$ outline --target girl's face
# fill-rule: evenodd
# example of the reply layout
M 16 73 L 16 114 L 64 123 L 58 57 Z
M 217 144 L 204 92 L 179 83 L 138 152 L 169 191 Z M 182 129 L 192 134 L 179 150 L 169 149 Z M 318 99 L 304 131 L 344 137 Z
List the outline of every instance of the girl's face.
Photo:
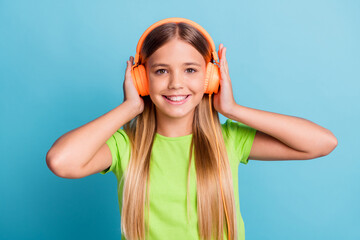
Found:
M 192 119 L 195 107 L 199 104 L 204 94 L 204 88 L 206 69 L 206 63 L 202 55 L 191 45 L 181 40 L 173 39 L 154 52 L 148 59 L 145 64 L 148 80 L 149 78 L 149 94 L 151 99 L 156 106 L 158 117 L 173 118 L 181 118 L 188 117 Z

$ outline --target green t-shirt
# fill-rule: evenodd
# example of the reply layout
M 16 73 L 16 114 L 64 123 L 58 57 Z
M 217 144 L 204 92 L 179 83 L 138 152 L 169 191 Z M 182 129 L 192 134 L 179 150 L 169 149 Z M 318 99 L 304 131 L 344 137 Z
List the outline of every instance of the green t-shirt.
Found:
M 166 239 L 180 240 L 187 239 L 199 239 L 198 222 L 196 208 L 197 204 L 196 199 L 196 174 L 194 162 L 194 151 L 191 163 L 190 174 L 189 194 L 190 208 L 190 222 L 187 221 L 186 198 L 188 161 L 192 134 L 179 137 L 167 137 L 156 133 L 154 140 L 151 156 L 150 169 L 150 184 L 149 239 L 159 240 Z M 238 185 L 238 169 L 239 163 L 247 164 L 250 152 L 255 135 L 256 130 L 244 124 L 227 119 L 225 123 L 221 125 L 230 164 L 233 180 L 239 240 L 245 240 L 245 232 L 244 223 L 240 211 Z M 115 174 L 119 185 L 118 190 L 118 197 L 120 212 L 122 205 L 122 193 L 124 181 L 121 181 L 124 169 L 127 167 L 130 156 L 130 143 L 127 135 L 123 129 L 119 129 L 106 142 L 110 149 L 112 156 L 112 165 L 99 173 L 105 174 L 111 171 Z M 121 239 L 126 239 L 123 235 Z

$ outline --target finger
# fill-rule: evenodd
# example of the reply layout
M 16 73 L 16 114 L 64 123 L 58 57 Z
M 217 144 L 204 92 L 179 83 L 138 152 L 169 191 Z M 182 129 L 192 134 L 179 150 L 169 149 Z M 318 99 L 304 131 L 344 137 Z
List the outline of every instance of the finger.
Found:
M 227 48 L 223 47 L 221 52 L 222 64 L 224 68 L 226 63 L 225 50 Z
M 222 57 L 222 65 L 225 69 L 226 63 L 226 58 L 224 56 L 224 48 L 222 48 L 221 56 L 222 54 L 221 59 Z
M 222 49 L 221 53 L 220 57 L 221 55 L 220 60 L 220 70 L 225 73 L 225 59 L 223 57 L 223 47 Z
M 224 47 L 222 47 L 220 51 L 220 55 L 219 56 L 222 61 L 222 65 L 223 64 L 225 59 L 224 58 L 224 54 L 223 56 L 224 51 Z
M 220 69 L 221 76 L 221 80 L 224 81 L 227 77 L 226 70 L 224 66 L 223 65 L 222 63 Z
M 222 44 L 219 45 L 218 54 L 218 56 L 221 60 L 221 52 Z
M 125 74 L 126 75 L 125 80 L 130 77 L 131 77 L 131 62 L 129 61 L 127 61 L 127 66 Z
M 224 53 L 225 65 L 228 73 L 228 64 L 226 56 L 226 53 L 227 49 L 225 48 Z

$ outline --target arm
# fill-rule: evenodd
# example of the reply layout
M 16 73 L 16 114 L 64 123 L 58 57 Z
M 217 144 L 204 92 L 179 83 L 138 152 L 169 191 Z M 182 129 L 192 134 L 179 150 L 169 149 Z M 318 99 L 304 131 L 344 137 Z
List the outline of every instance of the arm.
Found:
M 308 120 L 302 118 L 264 111 L 239 105 L 235 103 L 230 109 L 231 109 L 225 116 L 239 122 L 241 122 L 257 130 L 250 154 L 249 159 L 264 160 L 309 159 L 324 156 L 330 153 L 337 145 L 337 140 L 331 131 L 316 124 Z
M 131 67 L 133 64 L 133 57 L 131 56 L 129 61 L 127 61 L 127 66 L 123 85 L 124 95 L 124 102 L 107 113 L 92 121 L 61 136 L 53 145 L 48 152 L 46 158 L 46 162 L 51 171 L 58 176 L 68 178 L 78 178 L 99 172 L 109 167 L 112 162 L 112 156 L 106 142 L 112 135 L 126 123 L 139 114 L 144 110 L 144 104 L 143 100 L 139 95 L 133 83 L 131 76 Z
M 107 147 L 105 143 L 116 131 L 138 114 L 138 109 L 130 102 L 126 101 L 121 104 L 107 113 L 88 123 L 66 133 L 58 139 L 55 142 L 48 152 L 46 158 L 47 164 L 51 171 L 60 177 L 73 178 L 83 177 L 95 172 L 95 167 L 99 171 L 105 169 L 110 165 L 112 160 L 110 151 Z M 92 163 L 88 164 L 93 159 L 95 159 Z M 83 169 L 88 165 L 88 169 Z
M 214 106 L 216 110 L 226 117 L 245 124 L 257 130 L 250 153 L 249 159 L 264 160 L 280 160 L 303 159 L 309 159 L 324 156 L 330 153 L 337 145 L 337 140 L 331 131 L 303 118 L 296 117 L 279 114 L 250 108 L 236 104 L 233 95 L 232 87 L 226 55 L 226 48 L 220 43 L 218 54 L 220 57 L 220 72 L 221 76 L 220 83 L 220 90 L 214 97 Z

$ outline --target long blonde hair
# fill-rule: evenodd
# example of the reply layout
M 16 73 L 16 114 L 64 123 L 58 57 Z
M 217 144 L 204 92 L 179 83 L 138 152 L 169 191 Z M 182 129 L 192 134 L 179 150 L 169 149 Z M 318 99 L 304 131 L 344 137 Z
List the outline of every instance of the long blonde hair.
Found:
M 187 191 L 187 206 L 189 206 L 189 176 L 193 150 L 195 159 L 197 192 L 197 209 L 200 238 L 206 240 L 214 238 L 222 240 L 226 222 L 219 180 L 218 160 L 219 160 L 223 193 L 229 219 L 230 239 L 237 239 L 237 223 L 232 176 L 218 114 L 211 101 L 212 106 L 210 111 L 209 94 L 204 94 L 203 98 L 195 109 L 192 130 L 193 135 L 190 148 L 189 157 Z M 153 142 L 156 132 L 156 117 L 155 106 L 149 96 L 144 96 L 144 111 L 129 122 L 124 125 L 124 130 L 128 136 L 131 144 L 131 153 L 129 163 L 124 175 L 124 183 L 121 216 L 121 228 L 126 238 L 130 240 L 145 239 L 145 227 L 144 214 L 149 212 L 149 181 L 150 159 Z M 211 60 L 210 46 L 204 37 L 197 29 L 186 23 L 166 23 L 154 29 L 145 39 L 141 52 L 141 62 L 144 63 L 148 57 L 163 45 L 172 39 L 177 38 L 189 43 L 202 54 L 206 62 Z M 218 159 L 217 149 L 211 117 L 214 119 L 216 133 L 219 141 L 220 159 Z

